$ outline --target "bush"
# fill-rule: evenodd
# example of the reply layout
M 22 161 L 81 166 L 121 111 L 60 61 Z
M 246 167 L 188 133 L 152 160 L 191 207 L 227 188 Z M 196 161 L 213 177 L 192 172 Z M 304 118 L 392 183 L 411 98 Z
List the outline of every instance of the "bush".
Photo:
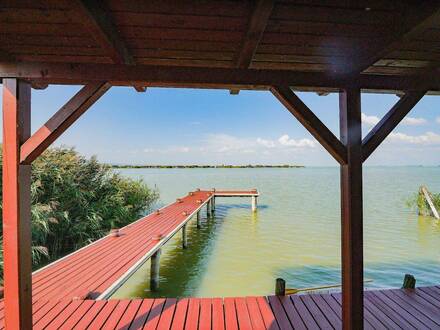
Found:
M 52 148 L 44 152 L 32 165 L 32 184 L 31 188 L 32 204 L 32 231 L 33 257 L 34 269 L 43 264 L 56 259 L 81 247 L 107 234 L 111 228 L 120 228 L 138 219 L 153 207 L 158 198 L 158 192 L 149 188 L 143 181 L 126 178 L 115 172 L 108 166 L 99 163 L 95 157 L 88 159 L 78 154 L 74 149 L 62 148 Z M 1 252 L 0 268 L 1 278 L 3 273 L 3 260 Z

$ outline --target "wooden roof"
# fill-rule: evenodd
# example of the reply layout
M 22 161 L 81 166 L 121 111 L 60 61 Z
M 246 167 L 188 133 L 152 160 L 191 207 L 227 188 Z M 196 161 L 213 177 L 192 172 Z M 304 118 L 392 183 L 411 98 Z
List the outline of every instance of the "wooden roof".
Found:
M 429 90 L 440 90 L 438 81 L 432 76 L 438 76 L 437 69 L 440 59 L 440 3 L 436 1 L 387 0 L 359 1 L 338 0 L 316 1 L 297 0 L 219 1 L 181 1 L 159 0 L 144 1 L 108 0 L 98 2 L 75 0 L 6 0 L 0 2 L 0 69 L 0 77 L 19 76 L 37 81 L 71 83 L 83 83 L 93 78 L 84 73 L 92 67 L 107 72 L 109 66 L 116 68 L 121 77 L 100 75 L 95 79 L 110 78 L 117 84 L 130 85 L 160 85 L 160 79 L 150 79 L 147 69 L 159 67 L 162 71 L 168 68 L 171 76 L 178 70 L 182 76 L 186 67 L 201 67 L 207 76 L 211 68 L 224 68 L 219 71 L 230 78 L 210 84 L 208 78 L 194 80 L 197 87 L 227 87 L 232 84 L 244 88 L 261 88 L 272 84 L 271 80 L 258 82 L 252 74 L 259 74 L 295 77 L 294 73 L 300 73 L 294 82 L 298 86 L 315 90 L 322 88 L 339 88 L 361 73 L 367 81 L 386 77 L 385 82 L 362 85 L 364 89 L 395 90 L 415 88 L 406 84 L 408 77 L 429 75 Z M 52 63 L 83 63 L 75 68 L 85 74 L 68 80 L 72 68 L 64 66 L 53 66 Z M 143 67 L 143 76 L 123 74 L 128 66 Z M 234 77 L 242 73 L 247 70 L 251 76 L 250 81 L 235 81 Z M 167 80 L 164 85 L 180 85 Z M 191 85 L 188 78 L 182 85 Z M 24 63 L 34 65 L 22 67 Z

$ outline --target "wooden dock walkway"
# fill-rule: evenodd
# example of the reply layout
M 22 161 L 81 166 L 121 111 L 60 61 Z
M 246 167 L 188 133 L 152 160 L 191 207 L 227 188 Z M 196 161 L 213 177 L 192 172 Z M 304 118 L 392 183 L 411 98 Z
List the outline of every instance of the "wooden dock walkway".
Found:
M 35 329 L 190 329 L 211 329 L 215 330 L 262 329 L 280 330 L 289 329 L 341 329 L 341 294 L 317 294 L 284 296 L 225 298 L 188 298 L 176 299 L 172 298 L 117 300 L 41 300 L 34 304 L 33 323 Z M 414 289 L 397 289 L 365 291 L 365 314 L 364 325 L 365 329 L 440 329 L 440 287 L 433 286 Z M 0 328 L 3 329 L 3 305 L 0 304 Z

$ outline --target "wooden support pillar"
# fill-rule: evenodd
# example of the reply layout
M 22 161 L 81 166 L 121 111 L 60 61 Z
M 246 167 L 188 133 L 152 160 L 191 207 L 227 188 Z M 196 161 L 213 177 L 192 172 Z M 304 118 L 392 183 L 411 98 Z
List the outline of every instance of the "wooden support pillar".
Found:
M 185 250 L 187 247 L 187 226 L 185 223 L 182 228 L 182 246 Z
M 212 197 L 211 200 L 211 208 L 213 214 L 215 211 L 215 197 Z
M 360 88 L 350 88 L 340 93 L 340 132 L 341 142 L 347 147 L 347 162 L 341 165 L 341 232 L 342 280 L 342 320 L 344 329 L 363 329 L 363 223 L 362 168 L 361 97 Z
M 153 254 L 151 258 L 150 279 L 150 290 L 152 291 L 156 291 L 159 287 L 160 262 L 161 250 L 162 249 L 159 249 Z
M 201 227 L 201 218 L 200 209 L 197 213 L 196 218 L 197 216 L 197 228 L 200 229 Z
M 32 289 L 31 274 L 32 270 L 31 251 L 31 201 L 30 197 L 31 169 L 30 165 L 20 165 L 20 147 L 30 136 L 31 131 L 30 127 L 31 87 L 29 83 L 14 79 L 3 79 L 3 242 L 4 264 L 4 278 L 5 324 L 7 329 L 32 329 Z
M 206 204 L 207 217 L 209 217 L 207 218 L 211 217 L 211 200 L 208 200 Z
M 256 212 L 257 208 L 257 196 L 252 196 L 252 211 L 255 212 Z

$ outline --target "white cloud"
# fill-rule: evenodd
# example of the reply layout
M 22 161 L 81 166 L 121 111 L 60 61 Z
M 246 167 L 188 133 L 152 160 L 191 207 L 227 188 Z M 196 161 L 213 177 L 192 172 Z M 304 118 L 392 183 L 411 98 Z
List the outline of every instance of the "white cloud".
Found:
M 436 122 L 440 124 L 440 117 L 437 117 L 436 120 Z
M 312 148 L 316 146 L 316 142 L 313 140 L 305 138 L 298 140 L 290 139 L 290 137 L 286 134 L 281 136 L 278 140 L 278 141 L 282 146 L 291 147 L 301 148 L 310 147 Z
M 427 123 L 427 120 L 423 118 L 407 117 L 406 117 L 400 122 L 404 125 L 410 126 L 414 126 L 423 125 Z M 376 116 L 371 116 L 364 114 L 366 113 L 361 113 L 361 119 L 362 123 L 369 126 L 373 126 L 377 124 L 380 120 L 380 118 Z
M 440 135 L 433 132 L 427 132 L 421 135 L 416 135 L 416 136 L 396 132 L 398 133 L 390 133 L 389 137 L 389 141 L 396 142 L 403 142 L 411 144 L 422 145 L 435 145 L 440 144 Z
M 275 148 L 276 146 L 275 142 L 271 140 L 261 139 L 263 138 L 257 138 L 257 143 L 267 148 Z
M 365 125 L 373 126 L 377 124 L 380 120 L 379 117 L 375 116 L 369 116 L 363 113 L 361 113 L 361 119 L 362 123 L 367 124 Z

